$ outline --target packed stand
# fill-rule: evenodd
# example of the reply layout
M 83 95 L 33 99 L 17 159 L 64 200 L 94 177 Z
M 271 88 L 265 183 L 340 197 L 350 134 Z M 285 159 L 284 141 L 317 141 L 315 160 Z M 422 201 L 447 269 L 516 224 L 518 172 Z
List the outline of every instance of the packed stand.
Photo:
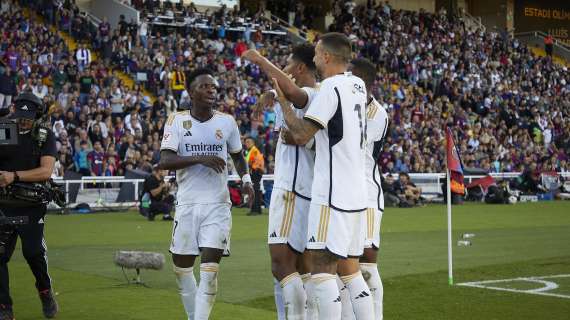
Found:
M 66 52 L 63 58 L 51 61 L 52 81 L 45 86 L 55 93 L 50 103 L 58 107 L 52 117 L 54 130 L 61 141 L 58 145 L 62 154 L 60 175 L 65 169 L 72 169 L 84 175 L 122 175 L 126 169 L 138 169 L 150 172 L 152 165 L 158 162 L 160 145 L 165 119 L 174 111 L 188 109 L 190 101 L 186 87 L 186 73 L 198 67 L 207 67 L 217 72 L 221 88 L 219 110 L 234 115 L 244 138 L 250 136 L 263 155 L 265 173 L 273 173 L 274 163 L 274 152 L 277 136 L 273 130 L 275 113 L 273 109 L 259 111 L 254 108 L 260 93 L 270 88 L 270 84 L 257 66 L 243 63 L 239 57 L 250 46 L 255 46 L 266 55 L 273 57 L 275 62 L 284 65 L 291 46 L 283 38 L 267 36 L 252 36 L 242 32 L 237 40 L 228 39 L 218 32 L 214 33 L 198 29 L 192 31 L 193 36 L 184 36 L 180 33 L 167 36 L 141 34 L 141 26 L 136 27 L 124 21 L 113 31 L 106 19 L 96 27 L 70 2 L 53 8 L 53 15 L 48 17 L 44 6 L 36 6 L 46 19 L 62 30 L 68 32 L 77 39 L 86 39 L 88 43 L 80 43 L 77 52 Z M 129 73 L 137 80 L 143 79 L 131 88 L 125 86 L 116 74 L 117 70 Z M 153 104 L 144 93 L 144 87 L 157 97 Z M 100 57 L 97 63 L 93 58 L 96 53 Z
M 335 1 L 334 8 L 335 20 L 329 29 L 347 34 L 352 40 L 358 54 L 369 58 L 379 66 L 374 95 L 388 108 L 392 121 L 391 129 L 381 156 L 382 168 L 385 173 L 414 172 L 445 172 L 444 152 L 445 126 L 452 126 L 465 166 L 482 168 L 490 172 L 503 172 L 535 170 L 542 171 L 569 171 L 570 137 L 570 74 L 566 68 L 553 63 L 551 58 L 535 57 L 527 46 L 503 32 L 485 32 L 468 28 L 460 17 L 449 15 L 443 10 L 433 14 L 421 10 L 417 12 L 395 10 L 386 2 L 369 1 L 366 6 L 356 6 L 353 1 Z
M 1 35 L 0 50 L 2 78 L 0 78 L 3 107 L 10 107 L 12 98 L 25 91 L 30 91 L 42 99 L 50 108 L 53 131 L 57 139 L 57 146 L 59 154 L 54 176 L 62 176 L 65 170 L 71 170 L 86 175 L 108 176 L 121 175 L 128 169 L 150 170 L 152 163 L 156 163 L 159 156 L 160 134 L 165 120 L 153 121 L 150 112 L 141 112 L 152 107 L 142 95 L 140 88 L 127 88 L 111 69 L 101 63 L 85 60 L 87 56 L 82 46 L 76 52 L 71 52 L 62 38 L 44 23 L 24 15 L 23 11 L 13 1 L 2 2 L 0 23 Z M 130 117 L 130 110 L 141 110 L 140 116 Z

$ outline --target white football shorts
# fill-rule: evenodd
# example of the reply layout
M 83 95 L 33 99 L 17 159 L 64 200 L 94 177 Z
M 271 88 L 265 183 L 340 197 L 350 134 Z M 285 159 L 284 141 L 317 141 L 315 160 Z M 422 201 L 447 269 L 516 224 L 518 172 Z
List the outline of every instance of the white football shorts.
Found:
M 307 249 L 312 250 L 323 250 L 325 249 L 342 258 L 353 258 L 360 257 L 363 253 L 364 248 L 363 225 L 364 227 L 363 219 L 364 211 L 358 212 L 349 212 L 339 211 L 327 206 L 318 204 L 311 203 L 310 207 L 307 240 Z
M 308 221 L 308 217 L 310 206 L 310 201 L 293 193 L 293 192 L 278 188 L 274 188 L 271 195 L 271 200 L 269 210 L 268 239 L 268 244 L 287 244 L 295 251 L 299 253 L 303 253 L 306 247 Z
M 231 213 L 231 205 L 228 203 L 218 203 L 214 204 L 200 204 L 178 205 L 176 208 L 176 212 L 173 224 L 172 239 L 170 249 L 170 253 L 181 255 L 200 255 L 201 248 L 214 248 L 224 250 L 224 256 L 229 256 L 230 250 L 230 239 L 232 222 Z

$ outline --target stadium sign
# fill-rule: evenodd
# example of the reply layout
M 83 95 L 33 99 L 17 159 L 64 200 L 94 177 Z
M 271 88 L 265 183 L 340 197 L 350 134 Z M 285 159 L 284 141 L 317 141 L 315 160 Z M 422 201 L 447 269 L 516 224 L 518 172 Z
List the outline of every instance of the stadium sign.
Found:
M 516 32 L 541 31 L 548 33 L 562 42 L 570 46 L 570 1 L 550 0 L 515 0 L 514 17 L 514 23 Z

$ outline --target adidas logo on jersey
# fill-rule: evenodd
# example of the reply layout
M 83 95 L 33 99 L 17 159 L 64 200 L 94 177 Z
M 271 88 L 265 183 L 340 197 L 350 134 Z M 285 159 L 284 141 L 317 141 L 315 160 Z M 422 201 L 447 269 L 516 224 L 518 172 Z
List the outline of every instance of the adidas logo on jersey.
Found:
M 270 234 L 270 238 L 274 238 L 278 236 L 277 235 L 275 231 L 274 232 Z
M 363 298 L 370 296 L 366 291 L 362 291 L 356 298 L 356 299 Z
M 316 242 L 314 236 L 312 236 L 309 240 L 308 242 Z
M 191 132 L 189 131 L 187 131 L 184 135 L 184 137 L 192 136 Z

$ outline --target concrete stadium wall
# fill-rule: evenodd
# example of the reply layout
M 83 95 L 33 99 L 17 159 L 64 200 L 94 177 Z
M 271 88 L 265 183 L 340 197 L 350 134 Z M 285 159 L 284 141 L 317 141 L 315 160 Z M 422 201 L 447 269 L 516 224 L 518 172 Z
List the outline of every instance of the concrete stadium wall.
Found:
M 482 24 L 486 26 L 490 32 L 492 29 L 497 28 L 500 30 L 504 29 L 507 25 L 507 0 L 469 0 L 468 3 L 469 12 L 472 16 L 476 17 L 480 17 Z
M 133 8 L 129 6 L 123 4 L 115 0 L 96 0 L 90 2 L 88 12 L 100 19 L 107 17 L 110 24 L 112 28 L 116 27 L 119 21 L 119 18 L 121 14 L 125 16 L 126 21 L 130 22 L 132 18 L 138 25 L 139 19 L 139 12 Z

